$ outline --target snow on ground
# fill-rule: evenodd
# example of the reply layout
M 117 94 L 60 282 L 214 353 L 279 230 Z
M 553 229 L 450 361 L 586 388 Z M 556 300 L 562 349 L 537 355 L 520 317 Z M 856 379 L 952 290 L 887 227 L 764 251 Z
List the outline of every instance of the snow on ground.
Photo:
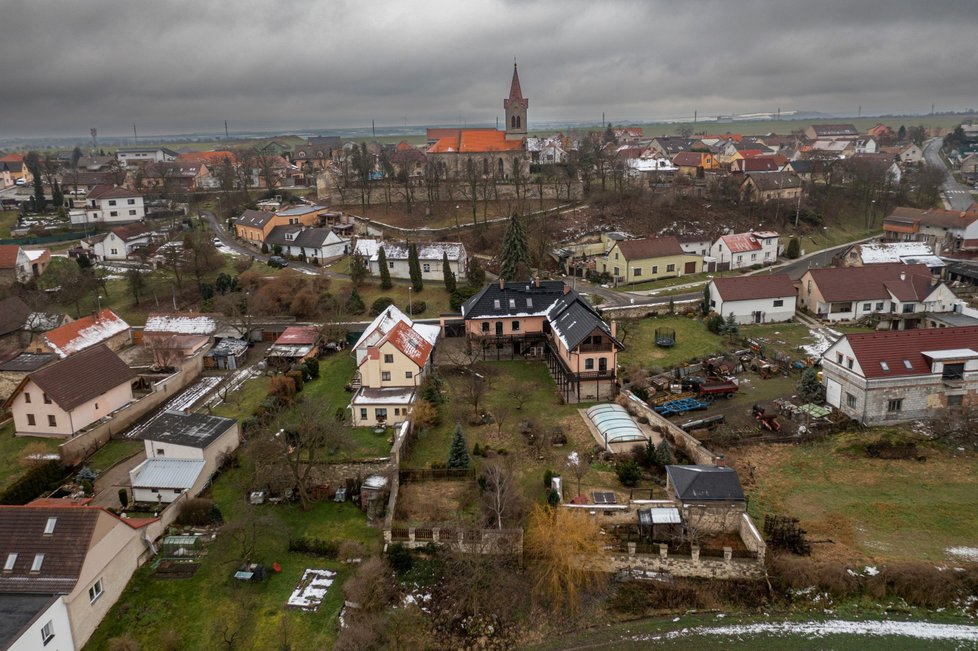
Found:
M 317 611 L 333 581 L 337 572 L 326 570 L 306 569 L 296 588 L 288 599 L 287 606 L 309 611 Z
M 945 549 L 945 552 L 949 555 L 961 559 L 969 561 L 974 561 L 978 562 L 978 548 L 974 547 L 966 547 L 959 546 L 955 547 L 950 547 Z
M 801 346 L 803 350 L 810 355 L 815 356 L 820 356 L 843 334 L 828 327 L 813 327 L 809 326 L 810 335 L 815 339 L 815 343 Z
M 830 635 L 873 636 L 895 636 L 929 640 L 957 640 L 978 642 L 978 627 L 966 625 L 944 624 L 926 622 L 898 621 L 854 621 L 830 620 L 822 622 L 778 622 L 708 627 L 687 628 L 659 635 L 633 636 L 630 641 L 645 641 L 684 638 L 692 636 L 723 636 L 790 635 L 817 638 Z
M 258 369 L 254 366 L 250 366 L 244 368 L 238 369 L 228 376 L 226 380 L 227 393 L 237 391 L 245 381 L 259 374 Z M 223 388 L 207 400 L 203 405 L 212 408 L 223 402 L 221 395 L 225 393 Z

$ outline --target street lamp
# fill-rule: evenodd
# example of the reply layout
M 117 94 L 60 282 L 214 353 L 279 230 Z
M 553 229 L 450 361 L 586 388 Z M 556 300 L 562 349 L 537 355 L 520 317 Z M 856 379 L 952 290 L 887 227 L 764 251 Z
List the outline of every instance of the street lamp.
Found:
M 408 286 L 409 300 L 408 307 L 409 313 L 409 317 L 413 319 L 412 292 L 413 287 L 410 285 Z

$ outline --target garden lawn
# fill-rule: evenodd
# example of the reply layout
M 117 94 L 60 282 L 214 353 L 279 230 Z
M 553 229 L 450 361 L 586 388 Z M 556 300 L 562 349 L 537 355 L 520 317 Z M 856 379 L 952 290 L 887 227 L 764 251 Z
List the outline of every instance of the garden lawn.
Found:
M 243 420 L 252 415 L 256 408 L 267 396 L 270 380 L 269 376 L 259 375 L 248 380 L 235 391 L 230 393 L 227 400 L 223 402 L 213 409 L 213 415 Z
M 117 463 L 136 454 L 144 448 L 144 443 L 140 440 L 130 440 L 112 439 L 85 461 L 85 465 L 96 472 L 101 473 L 108 469 Z
M 20 456 L 26 446 L 36 443 L 43 447 L 47 453 L 57 454 L 61 440 L 35 437 L 13 437 L 14 428 L 11 420 L 0 430 L 0 490 L 3 490 L 23 475 L 26 469 L 20 465 Z
M 17 223 L 18 211 L 0 211 L 0 238 L 9 238 L 12 229 Z
M 201 567 L 191 580 L 160 580 L 151 578 L 152 562 L 140 569 L 85 648 L 106 649 L 111 639 L 125 635 L 131 636 L 145 649 L 161 648 L 168 635 L 176 638 L 174 648 L 199 649 L 226 648 L 222 641 L 226 625 L 238 633 L 233 648 L 268 649 L 285 647 L 309 649 L 330 648 L 335 639 L 338 613 L 342 606 L 342 582 L 352 573 L 352 565 L 287 551 L 289 537 L 308 536 L 338 541 L 355 540 L 374 552 L 380 548 L 380 532 L 367 526 L 364 515 L 350 503 L 321 502 L 306 512 L 296 505 L 277 505 L 250 506 L 245 499 L 248 467 L 247 459 L 244 466 L 222 475 L 213 487 L 214 496 L 227 522 L 201 561 Z M 327 569 L 339 572 L 318 611 L 313 613 L 285 609 L 285 603 L 306 568 Z M 241 541 L 249 531 L 257 531 L 251 560 L 268 566 L 277 561 L 283 570 L 260 583 L 238 581 L 231 577 L 244 557 Z
M 701 359 L 722 351 L 728 347 L 727 339 L 709 332 L 703 322 L 698 319 L 676 316 L 664 316 L 651 318 L 623 321 L 619 323 L 628 329 L 623 351 L 618 354 L 618 365 L 626 369 L 637 366 L 648 369 L 654 367 L 665 369 L 695 359 Z M 671 348 L 661 348 L 655 345 L 655 328 L 670 328 L 676 330 L 676 345 Z
M 358 290 L 366 308 L 365 313 L 353 318 L 369 322 L 375 315 L 371 316 L 371 306 L 378 298 L 385 297 L 393 299 L 395 305 L 408 315 L 408 300 L 416 303 L 423 301 L 426 305 L 423 313 L 415 312 L 409 316 L 417 318 L 434 318 L 450 311 L 450 295 L 441 281 L 425 281 L 424 286 L 421 292 L 409 291 L 410 285 L 406 283 L 394 283 L 390 289 L 381 289 L 379 279 L 372 277 L 361 284 Z M 335 278 L 331 280 L 330 291 L 335 295 L 343 295 L 351 290 L 352 282 L 348 280 Z M 463 277 L 459 282 L 465 282 Z
M 943 448 L 927 442 L 917 443 L 924 460 L 894 460 L 869 458 L 856 445 L 873 441 L 885 431 L 877 429 L 848 434 L 805 446 L 776 445 L 745 448 L 731 452 L 743 476 L 747 462 L 755 466 L 755 485 L 747 487 L 751 515 L 760 523 L 767 512 L 798 517 L 811 540 L 833 541 L 813 545 L 815 555 L 871 561 L 911 560 L 954 561 L 945 550 L 955 546 L 975 547 L 975 533 L 978 529 L 978 512 L 974 507 L 978 483 L 978 455 Z

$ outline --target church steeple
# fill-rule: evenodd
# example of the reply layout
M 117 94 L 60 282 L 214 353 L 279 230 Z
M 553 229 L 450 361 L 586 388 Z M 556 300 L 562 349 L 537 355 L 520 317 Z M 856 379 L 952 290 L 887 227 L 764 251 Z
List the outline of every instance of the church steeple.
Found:
M 504 106 L 506 117 L 506 140 L 514 140 L 525 138 L 527 134 L 526 116 L 528 105 L 528 99 L 523 97 L 516 63 L 514 60 L 514 68 L 509 98 L 504 100 Z

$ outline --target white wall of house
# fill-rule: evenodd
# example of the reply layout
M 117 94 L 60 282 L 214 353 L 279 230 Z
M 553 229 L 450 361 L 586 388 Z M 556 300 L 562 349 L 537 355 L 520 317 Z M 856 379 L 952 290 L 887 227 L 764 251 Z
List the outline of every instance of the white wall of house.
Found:
M 205 464 L 202 476 L 208 479 L 214 475 L 219 467 L 222 455 L 238 448 L 240 444 L 240 428 L 236 423 L 205 448 L 181 445 L 165 442 L 145 440 L 144 445 L 147 459 L 157 458 L 168 459 L 182 459 L 203 460 Z M 156 499 L 154 495 L 152 502 Z
M 380 424 L 389 425 L 401 422 L 406 420 L 411 410 L 411 406 L 403 404 L 371 404 L 359 406 L 351 404 L 352 427 L 373 427 Z
M 90 223 L 128 223 L 140 221 L 146 217 L 144 201 L 141 196 L 120 198 L 89 199 L 86 204 L 86 220 Z
M 756 264 L 766 265 L 776 262 L 779 250 L 779 237 L 756 239 L 761 246 L 761 250 L 731 253 L 722 239 L 718 239 L 710 249 L 710 256 L 715 258 L 719 264 L 730 263 L 729 269 L 735 269 L 749 267 Z
M 710 294 L 711 298 L 711 309 L 726 318 L 732 313 L 739 324 L 780 322 L 789 321 L 794 317 L 796 300 L 794 295 L 777 298 L 771 298 L 731 301 L 724 301 L 711 282 Z
M 437 260 L 420 260 L 422 279 L 441 282 L 444 278 L 442 258 Z M 411 278 L 408 259 L 388 259 L 388 268 L 392 278 Z M 456 261 L 448 261 L 458 280 L 464 278 L 466 267 L 466 259 L 464 255 Z M 375 276 L 379 276 L 379 268 L 377 260 L 371 260 L 369 265 L 371 273 Z
M 97 242 L 93 247 L 94 252 L 100 259 L 107 260 L 124 260 L 131 254 L 133 250 L 139 247 L 148 245 L 150 241 L 150 236 L 148 233 L 144 235 L 127 242 L 111 231 L 101 242 Z
M 134 501 L 150 504 L 162 503 L 163 504 L 169 504 L 177 500 L 185 491 L 181 489 L 160 488 L 156 489 L 146 488 L 134 488 L 132 489 Z M 193 497 L 199 494 L 192 488 L 188 490 Z M 201 472 L 200 476 L 203 477 L 205 473 Z
M 46 610 L 38 614 L 34 620 L 11 645 L 4 648 L 8 651 L 72 651 L 76 648 L 72 636 L 71 627 L 63 597 L 58 597 Z
M 16 434 L 47 437 L 66 438 L 70 437 L 83 428 L 113 412 L 133 400 L 131 385 L 128 380 L 95 398 L 77 406 L 69 412 L 64 410 L 52 401 L 47 404 L 44 400 L 44 393 L 34 382 L 29 380 L 23 390 L 16 397 L 11 406 Z
M 283 252 L 285 255 L 297 257 L 304 253 L 308 260 L 314 257 L 320 260 L 332 258 L 341 256 L 349 252 L 349 240 L 341 240 L 337 242 L 328 242 L 317 248 L 294 246 L 296 245 L 288 244 L 283 245 Z

